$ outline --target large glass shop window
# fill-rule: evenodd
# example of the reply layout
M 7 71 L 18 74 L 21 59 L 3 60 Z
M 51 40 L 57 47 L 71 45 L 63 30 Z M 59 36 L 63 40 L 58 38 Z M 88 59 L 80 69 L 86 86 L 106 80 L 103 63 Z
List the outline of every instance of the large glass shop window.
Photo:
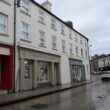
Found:
M 39 77 L 38 75 L 39 79 L 38 77 L 39 81 L 43 82 L 41 81 L 48 81 L 49 73 L 49 67 L 48 63 L 44 62 L 39 62 Z

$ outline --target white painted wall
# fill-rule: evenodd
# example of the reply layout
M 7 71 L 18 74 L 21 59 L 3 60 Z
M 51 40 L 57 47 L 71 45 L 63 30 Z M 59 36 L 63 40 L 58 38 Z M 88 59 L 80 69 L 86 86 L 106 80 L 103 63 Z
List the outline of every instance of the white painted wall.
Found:
M 13 36 L 14 31 L 13 33 L 14 27 L 13 28 L 14 24 L 14 14 L 13 10 L 14 12 L 13 7 L 14 9 L 13 5 L 13 3 L 14 5 L 13 0 L 5 0 L 5 2 L 1 1 L 0 2 L 0 13 L 4 14 L 4 15 L 8 16 L 8 25 L 7 23 L 8 27 L 8 31 L 6 35 L 4 34 L 0 34 L 0 43 L 13 45 L 13 38 L 14 34 Z
M 22 13 L 20 8 L 17 9 L 17 45 L 28 48 L 41 51 L 44 52 L 50 53 L 58 55 L 61 55 L 61 78 L 62 84 L 66 83 L 70 83 L 71 81 L 70 75 L 69 60 L 67 59 L 71 58 L 75 59 L 82 60 L 84 65 L 89 65 L 89 58 L 86 58 L 85 55 L 85 50 L 89 51 L 88 50 L 88 43 L 85 47 L 85 41 L 87 44 L 87 39 L 83 37 L 79 34 L 77 32 L 78 42 L 75 42 L 75 31 L 71 30 L 72 34 L 72 39 L 69 38 L 69 30 L 70 28 L 65 25 L 64 24 L 65 30 L 65 35 L 64 37 L 61 33 L 61 26 L 62 22 L 55 18 L 56 20 L 56 29 L 58 30 L 54 31 L 55 30 L 51 29 L 51 18 L 54 18 L 54 16 L 50 15 L 50 14 L 43 10 L 35 4 L 34 3 L 30 1 L 30 10 L 29 15 Z M 20 40 L 21 32 L 21 21 L 23 21 L 29 24 L 30 25 L 29 32 L 29 39 L 30 43 L 23 41 Z M 43 30 L 45 32 L 46 40 L 46 48 L 39 47 L 39 30 Z M 45 15 L 45 25 L 42 24 L 38 22 L 39 10 L 40 10 L 44 11 Z M 57 47 L 58 51 L 52 50 L 51 43 L 52 39 L 52 35 L 55 35 L 57 38 Z M 65 40 L 66 42 L 66 53 L 62 53 L 62 45 L 61 40 Z M 73 45 L 73 55 L 70 55 L 69 48 L 70 50 L 69 44 L 72 43 Z M 89 80 L 90 78 L 90 68 L 87 73 L 87 67 L 86 70 L 86 79 Z M 79 49 L 79 54 L 77 57 L 76 53 L 76 51 L 75 49 L 77 45 Z M 80 50 L 81 50 L 81 47 L 84 51 L 84 57 L 82 58 Z M 83 43 L 84 44 L 80 44 L 80 37 L 82 37 Z M 18 63 L 17 70 L 19 70 L 19 60 Z M 16 74 L 18 73 L 17 71 Z M 16 76 L 17 78 L 17 75 Z

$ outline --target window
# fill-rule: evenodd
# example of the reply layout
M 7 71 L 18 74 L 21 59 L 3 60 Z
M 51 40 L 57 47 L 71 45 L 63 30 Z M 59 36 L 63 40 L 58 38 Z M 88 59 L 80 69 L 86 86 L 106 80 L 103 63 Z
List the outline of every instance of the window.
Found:
M 80 37 L 80 44 L 83 44 L 82 39 L 82 37 Z
M 43 11 L 39 11 L 39 21 L 42 23 L 44 23 L 44 12 Z
M 8 17 L 6 15 L 0 14 L 0 33 L 6 34 L 7 32 L 7 21 Z
M 28 40 L 29 34 L 29 25 L 27 23 L 23 22 L 22 23 L 22 37 L 21 35 L 22 39 L 27 40 Z
M 55 19 L 51 19 L 51 28 L 55 29 L 56 27 L 56 20 Z
M 86 58 L 88 58 L 88 54 L 86 50 L 85 52 L 86 56 Z
M 39 31 L 40 37 L 40 45 L 45 45 L 45 32 L 43 31 Z
M 65 52 L 65 40 L 62 40 L 62 52 Z
M 81 49 L 81 55 L 83 58 L 83 49 Z
M 61 34 L 65 35 L 64 29 L 64 25 L 61 25 Z
M 52 49 L 56 49 L 56 36 L 52 36 Z
M 72 38 L 71 29 L 70 31 L 69 29 L 69 38 L 73 39 Z
M 29 12 L 29 2 L 26 0 L 21 0 L 21 10 L 27 13 Z
M 75 42 L 78 42 L 77 32 L 76 34 L 75 32 Z
M 72 54 L 73 50 L 73 46 L 70 42 L 70 54 Z
M 78 56 L 78 47 L 76 45 L 76 53 Z

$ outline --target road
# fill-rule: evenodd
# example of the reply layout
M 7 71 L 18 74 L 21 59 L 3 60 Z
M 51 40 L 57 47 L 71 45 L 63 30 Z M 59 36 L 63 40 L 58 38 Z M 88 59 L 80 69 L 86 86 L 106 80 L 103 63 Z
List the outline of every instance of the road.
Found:
M 110 110 L 110 82 L 106 82 L 98 81 L 97 82 L 90 84 L 86 85 L 76 88 L 71 89 L 61 92 L 45 96 L 22 102 L 17 103 L 12 105 L 0 108 L 0 110 Z

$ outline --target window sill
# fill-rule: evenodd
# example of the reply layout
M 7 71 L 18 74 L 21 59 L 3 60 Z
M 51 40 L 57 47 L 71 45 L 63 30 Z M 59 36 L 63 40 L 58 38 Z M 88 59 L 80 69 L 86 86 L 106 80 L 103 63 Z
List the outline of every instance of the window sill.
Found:
M 0 33 L 0 35 L 4 36 L 9 37 L 9 35 L 4 33 Z
M 55 48 L 51 48 L 53 49 L 52 50 L 57 51 L 59 50 Z
M 20 10 L 22 13 L 30 17 L 32 16 L 30 14 L 25 12 L 22 10 Z
M 29 43 L 31 43 L 31 41 L 23 39 L 19 39 L 22 41 Z
M 55 31 L 57 31 L 56 28 L 52 27 L 50 28 L 53 29 Z
M 1 0 L 1 2 L 5 3 L 7 5 L 11 6 L 11 4 L 5 1 Z
M 45 45 L 39 44 L 39 47 L 47 48 Z
M 45 23 L 40 21 L 39 19 L 38 22 L 44 25 L 47 25 Z

